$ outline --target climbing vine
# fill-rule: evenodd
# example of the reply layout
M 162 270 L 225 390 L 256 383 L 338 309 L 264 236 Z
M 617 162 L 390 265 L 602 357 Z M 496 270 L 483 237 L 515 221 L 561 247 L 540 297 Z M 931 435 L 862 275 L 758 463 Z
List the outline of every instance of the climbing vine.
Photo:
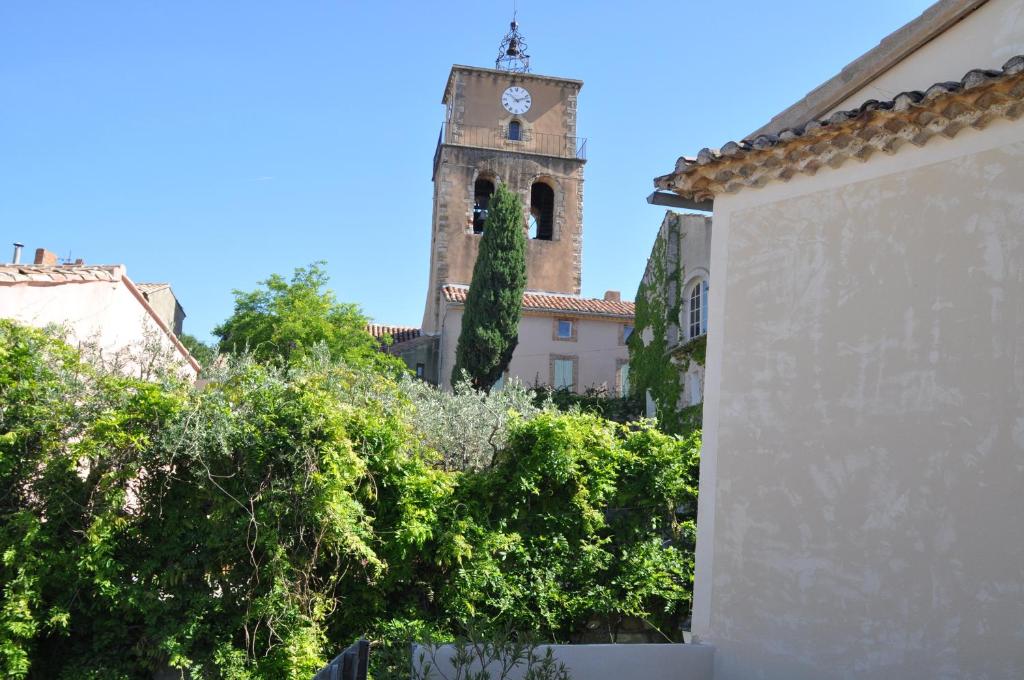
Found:
M 681 295 L 684 273 L 682 265 L 671 266 L 669 250 L 673 242 L 678 243 L 681 235 L 678 220 L 668 220 L 655 241 L 644 277 L 636 295 L 634 330 L 629 342 L 631 391 L 637 398 L 649 394 L 655 405 L 655 414 L 661 429 L 669 433 L 684 433 L 700 427 L 700 408 L 679 409 L 679 403 L 682 386 L 682 375 L 688 370 L 691 360 L 703 366 L 706 345 L 705 338 L 699 338 L 676 348 L 668 330 L 678 326 L 681 310 Z

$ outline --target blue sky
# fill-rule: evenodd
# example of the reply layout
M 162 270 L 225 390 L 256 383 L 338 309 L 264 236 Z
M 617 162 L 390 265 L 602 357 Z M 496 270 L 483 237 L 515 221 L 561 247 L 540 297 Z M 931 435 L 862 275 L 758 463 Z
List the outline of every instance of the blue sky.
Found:
M 95 263 L 124 263 L 134 281 L 170 281 L 188 315 L 184 329 L 202 338 L 231 312 L 233 288 L 250 289 L 267 275 L 326 259 L 338 298 L 356 302 L 378 322 L 419 325 L 426 293 L 431 219 L 431 162 L 443 113 L 440 98 L 451 63 L 491 67 L 513 3 L 452 0 L 446 3 L 199 0 L 61 2 L 2 0 L 0 16 L 0 249 L 15 240 Z M 583 294 L 596 297 L 613 288 L 633 297 L 663 211 L 645 203 L 654 176 L 670 171 L 677 156 L 744 136 L 929 6 L 927 0 L 875 0 L 858 3 L 792 2 L 544 2 L 519 0 L 519 20 L 537 73 L 583 79 L 578 130 L 589 139 L 585 191 Z

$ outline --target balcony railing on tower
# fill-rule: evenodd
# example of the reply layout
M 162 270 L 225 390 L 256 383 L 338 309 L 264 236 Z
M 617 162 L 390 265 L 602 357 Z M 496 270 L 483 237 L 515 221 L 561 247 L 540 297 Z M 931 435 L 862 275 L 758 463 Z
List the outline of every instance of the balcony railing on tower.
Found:
M 446 123 L 441 126 L 435 158 L 435 168 L 442 144 L 531 153 L 562 158 L 571 158 L 586 160 L 586 138 L 544 133 L 537 133 L 529 129 L 517 126 L 511 130 L 506 126 L 494 127 L 473 126 L 451 123 Z

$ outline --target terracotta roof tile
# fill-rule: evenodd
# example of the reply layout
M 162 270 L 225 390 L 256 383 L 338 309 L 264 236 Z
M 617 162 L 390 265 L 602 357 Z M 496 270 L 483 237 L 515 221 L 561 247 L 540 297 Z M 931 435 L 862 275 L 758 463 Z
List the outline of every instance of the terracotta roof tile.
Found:
M 57 285 L 67 283 L 76 283 L 102 281 L 120 281 L 124 275 L 124 267 L 119 265 L 25 265 L 4 264 L 0 266 L 0 284 L 12 284 L 25 283 L 41 285 Z
M 634 317 L 634 303 L 626 301 L 614 301 L 532 291 L 526 291 L 523 296 L 523 309 L 530 311 L 557 312 L 568 312 L 604 316 Z M 468 287 L 464 286 L 448 285 L 443 288 L 445 299 L 449 302 L 459 304 L 465 304 Z
M 1008 60 L 1000 70 L 971 70 L 959 81 L 935 83 L 924 91 L 903 92 L 886 101 L 868 100 L 856 109 L 835 112 L 826 119 L 813 120 L 801 126 L 736 142 L 728 142 L 720 149 L 703 148 L 695 157 L 680 157 L 673 173 L 655 178 L 655 186 L 698 201 L 708 200 L 720 193 L 732 193 L 744 187 L 759 187 L 772 180 L 787 181 L 799 173 L 812 174 L 825 165 L 837 167 L 850 158 L 865 159 L 877 150 L 892 155 L 906 142 L 922 147 L 934 135 L 951 137 L 965 127 L 983 128 L 993 120 L 1001 118 L 1015 119 L 1024 114 L 1024 54 Z
M 381 324 L 368 324 L 367 329 L 370 334 L 379 341 L 383 341 L 384 336 L 390 336 L 392 345 L 418 338 L 422 335 L 421 329 L 415 327 L 387 325 Z

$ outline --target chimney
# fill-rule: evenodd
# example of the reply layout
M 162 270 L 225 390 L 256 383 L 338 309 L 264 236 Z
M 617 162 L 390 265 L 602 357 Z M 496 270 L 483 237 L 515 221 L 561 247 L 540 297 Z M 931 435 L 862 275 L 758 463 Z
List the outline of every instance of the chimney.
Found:
M 20 260 L 21 254 L 24 244 L 19 242 L 14 242 L 13 245 L 14 247 L 12 263 L 15 264 L 20 264 Z
M 621 294 L 619 291 L 607 290 L 604 295 L 604 300 L 610 302 L 621 302 Z
M 42 248 L 38 248 L 35 252 L 34 264 L 37 265 L 53 266 L 57 265 L 57 255 Z

